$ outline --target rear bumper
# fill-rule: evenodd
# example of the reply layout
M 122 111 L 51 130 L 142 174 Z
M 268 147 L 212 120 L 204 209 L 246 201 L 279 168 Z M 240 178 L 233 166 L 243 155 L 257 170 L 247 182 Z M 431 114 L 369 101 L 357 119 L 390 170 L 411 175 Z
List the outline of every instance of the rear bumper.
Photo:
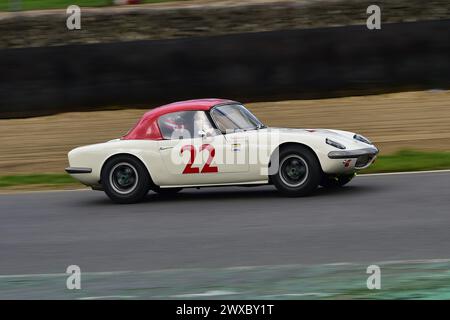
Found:
M 67 167 L 69 168 L 65 168 L 65 171 L 70 174 L 81 174 L 92 173 L 92 169 L 91 168 L 75 167 Z
M 332 151 L 328 153 L 328 158 L 333 159 L 345 159 L 358 158 L 362 156 L 371 156 L 373 157 L 377 155 L 379 151 L 378 149 L 374 147 L 375 148 L 366 148 L 354 150 L 346 150 Z

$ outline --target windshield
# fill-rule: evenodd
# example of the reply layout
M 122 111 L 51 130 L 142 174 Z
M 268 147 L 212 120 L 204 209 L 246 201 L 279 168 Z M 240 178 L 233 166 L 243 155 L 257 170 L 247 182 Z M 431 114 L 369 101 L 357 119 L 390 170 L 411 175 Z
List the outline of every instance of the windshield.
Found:
M 226 132 L 241 130 L 253 130 L 263 128 L 265 127 L 263 123 L 257 119 L 254 115 L 243 106 L 238 104 L 228 104 L 224 105 L 215 107 L 211 110 L 211 116 L 213 119 L 219 130 L 225 133 Z

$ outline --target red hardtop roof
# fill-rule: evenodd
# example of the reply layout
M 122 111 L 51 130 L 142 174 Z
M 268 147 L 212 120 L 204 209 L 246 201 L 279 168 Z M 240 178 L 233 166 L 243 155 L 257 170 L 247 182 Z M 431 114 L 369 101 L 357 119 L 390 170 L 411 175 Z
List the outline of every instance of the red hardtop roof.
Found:
M 121 139 L 143 139 L 158 140 L 162 139 L 159 129 L 156 122 L 160 116 L 170 113 L 184 111 L 207 111 L 218 104 L 231 103 L 238 103 L 234 101 L 225 99 L 209 98 L 211 99 L 198 99 L 175 102 L 161 106 L 146 112 L 136 126 L 126 135 Z
M 231 100 L 223 99 L 212 98 L 210 99 L 198 99 L 182 101 L 172 103 L 161 106 L 151 110 L 144 114 L 143 118 L 151 118 L 158 117 L 165 114 L 170 113 L 182 111 L 188 111 L 195 110 L 206 111 L 210 109 L 214 106 L 219 104 L 233 102 L 235 102 Z

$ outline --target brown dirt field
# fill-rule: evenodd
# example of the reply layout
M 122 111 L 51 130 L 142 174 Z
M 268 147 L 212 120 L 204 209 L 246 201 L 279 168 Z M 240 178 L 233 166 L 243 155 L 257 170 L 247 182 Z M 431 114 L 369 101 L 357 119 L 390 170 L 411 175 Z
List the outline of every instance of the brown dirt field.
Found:
M 433 150 L 450 150 L 450 91 L 427 91 L 425 92 L 410 92 L 358 97 L 351 97 L 315 100 L 306 100 L 254 103 L 247 104 L 248 108 L 269 126 L 315 128 L 333 128 L 357 132 L 369 136 L 380 148 L 383 155 L 400 149 Z M 0 120 L 0 176 L 21 173 L 52 172 L 62 172 L 67 165 L 67 152 L 77 146 L 101 142 L 118 137 L 134 125 L 145 110 L 123 110 L 71 113 L 42 117 L 23 119 Z

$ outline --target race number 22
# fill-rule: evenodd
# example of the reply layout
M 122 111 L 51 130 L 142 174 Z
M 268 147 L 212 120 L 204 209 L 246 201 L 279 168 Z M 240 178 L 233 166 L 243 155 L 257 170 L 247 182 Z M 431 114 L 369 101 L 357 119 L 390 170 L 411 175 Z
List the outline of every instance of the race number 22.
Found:
M 209 152 L 208 158 L 205 164 L 201 170 L 197 167 L 193 167 L 196 155 L 196 148 L 192 145 L 186 145 L 181 148 L 181 155 L 186 151 L 190 152 L 190 157 L 188 162 L 182 173 L 185 174 L 211 173 L 218 173 L 218 166 L 210 166 L 215 156 L 215 150 L 213 146 L 209 144 L 202 144 L 199 149 L 199 153 L 205 150 Z

